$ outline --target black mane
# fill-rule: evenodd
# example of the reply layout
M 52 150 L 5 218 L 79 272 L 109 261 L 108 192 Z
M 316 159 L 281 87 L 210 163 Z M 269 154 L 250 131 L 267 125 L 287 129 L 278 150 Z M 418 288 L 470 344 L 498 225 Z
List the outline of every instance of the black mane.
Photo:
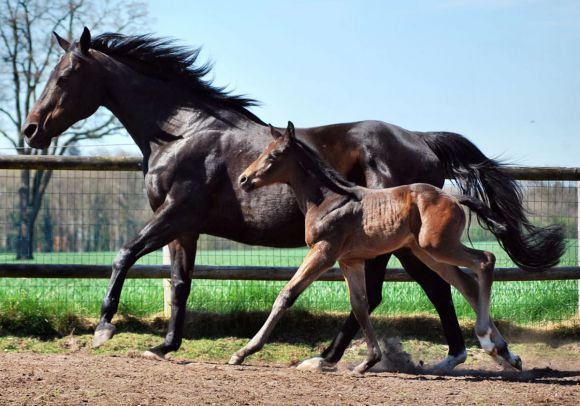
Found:
M 305 143 L 297 138 L 293 138 L 293 142 L 299 152 L 299 164 L 308 172 L 319 179 L 331 190 L 336 193 L 349 196 L 359 200 L 357 193 L 354 192 L 357 185 L 349 181 L 331 167 L 310 147 Z
M 205 101 L 234 110 L 261 124 L 265 124 L 246 108 L 261 104 L 258 101 L 245 96 L 232 94 L 223 87 L 214 86 L 210 80 L 203 78 L 211 71 L 212 63 L 206 63 L 199 66 L 195 65 L 202 48 L 189 48 L 176 45 L 173 40 L 165 38 L 158 38 L 147 35 L 128 36 L 117 33 L 104 33 L 92 39 L 91 47 L 96 50 L 115 58 L 124 58 L 137 66 L 142 65 L 146 70 L 148 74 L 162 80 L 171 81 L 179 81 L 185 86 L 190 88 L 195 95 Z

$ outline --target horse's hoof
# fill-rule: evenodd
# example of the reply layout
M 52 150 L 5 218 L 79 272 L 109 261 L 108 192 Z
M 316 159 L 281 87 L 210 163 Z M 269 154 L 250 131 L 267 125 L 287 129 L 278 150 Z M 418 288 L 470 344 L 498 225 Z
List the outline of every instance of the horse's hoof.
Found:
M 160 353 L 153 350 L 148 350 L 143 352 L 143 357 L 148 359 L 162 361 L 166 361 L 165 354 Z
M 244 359 L 244 357 L 239 356 L 235 354 L 234 355 L 233 354 L 228 362 L 229 365 L 240 365 L 243 363 Z
M 98 325 L 95 331 L 93 339 L 93 348 L 98 348 L 111 338 L 115 334 L 116 328 L 113 324 L 109 323 L 104 323 Z
M 462 352 L 456 355 L 449 355 L 444 359 L 429 369 L 429 371 L 435 372 L 439 372 L 443 373 L 452 371 L 456 366 L 460 364 L 465 362 L 467 358 L 467 353 L 465 349 Z
M 300 363 L 296 368 L 297 370 L 304 371 L 316 372 L 329 371 L 336 371 L 336 363 L 332 363 L 327 361 L 321 357 L 312 357 L 314 358 L 307 359 Z

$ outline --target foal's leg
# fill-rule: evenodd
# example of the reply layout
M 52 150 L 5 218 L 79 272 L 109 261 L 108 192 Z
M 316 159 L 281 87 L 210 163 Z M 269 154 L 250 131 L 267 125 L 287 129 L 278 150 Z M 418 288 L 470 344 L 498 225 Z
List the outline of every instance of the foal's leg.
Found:
M 418 282 L 434 306 L 440 318 L 444 334 L 449 347 L 448 356 L 436 364 L 432 367 L 434 370 L 445 371 L 450 371 L 459 364 L 465 362 L 467 355 L 465 344 L 462 332 L 458 322 L 451 294 L 451 289 L 449 283 L 444 280 L 435 272 L 428 267 L 415 256 L 407 249 L 400 249 L 395 254 L 407 272 L 414 280 Z
M 476 313 L 476 333 L 483 349 L 499 363 L 503 364 L 497 356 L 498 355 L 506 361 L 511 366 L 521 370 L 521 360 L 519 356 L 513 354 L 509 351 L 507 343 L 489 316 L 489 300 L 493 276 L 494 254 L 478 251 L 479 260 L 471 255 L 476 251 L 462 245 L 451 253 L 447 250 L 445 254 L 432 250 L 425 252 L 421 248 L 413 251 L 425 264 L 438 273 L 448 282 L 457 288 L 466 299 Z M 478 281 L 461 271 L 457 266 L 464 266 L 470 268 L 478 277 Z
M 366 288 L 364 262 L 361 261 L 345 262 L 340 261 L 340 266 L 348 286 L 352 310 L 356 318 L 364 333 L 367 344 L 368 351 L 366 360 L 354 368 L 353 372 L 361 374 L 380 361 L 382 354 L 376 337 L 370 321 L 368 302 L 366 295 Z
M 328 242 L 324 241 L 316 244 L 311 248 L 297 271 L 284 288 L 282 289 L 274 303 L 270 314 L 263 326 L 256 335 L 252 338 L 248 344 L 234 354 L 229 360 L 229 364 L 237 365 L 242 363 L 246 357 L 260 350 L 264 345 L 276 324 L 282 316 L 285 311 L 290 307 L 302 292 L 323 273 L 331 267 L 336 260 L 335 250 Z
M 360 328 L 353 311 L 352 310 L 346 321 L 339 332 L 335 337 L 330 345 L 324 350 L 320 356 L 305 360 L 296 368 L 300 370 L 320 370 L 333 368 L 342 357 L 346 349 Z M 368 301 L 368 310 L 370 314 L 382 301 L 382 287 L 387 263 L 390 257 L 390 253 L 365 262 L 365 273 L 366 289 Z M 434 274 L 430 269 L 430 273 Z
M 180 212 L 179 208 L 174 204 L 166 202 L 158 208 L 153 217 L 141 230 L 136 238 L 122 247 L 113 263 L 111 278 L 108 289 L 102 304 L 100 321 L 95 331 L 93 342 L 93 348 L 98 347 L 111 338 L 115 331 L 115 327 L 111 322 L 112 318 L 117 311 L 121 292 L 126 275 L 129 269 L 139 258 L 168 244 L 184 231 L 191 227 L 192 221 L 191 217 L 185 218 Z
M 193 234 L 183 234 L 169 245 L 171 256 L 171 317 L 169 323 L 167 334 L 163 343 L 145 352 L 144 356 L 158 358 L 163 357 L 169 352 L 178 350 L 182 342 L 187 299 L 191 289 L 191 273 L 193 270 L 195 259 L 197 239 L 199 235 Z

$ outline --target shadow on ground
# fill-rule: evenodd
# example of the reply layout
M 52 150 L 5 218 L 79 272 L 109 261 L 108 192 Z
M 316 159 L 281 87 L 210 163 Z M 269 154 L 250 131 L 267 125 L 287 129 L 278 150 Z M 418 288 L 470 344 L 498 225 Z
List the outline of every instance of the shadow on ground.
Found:
M 42 339 L 51 339 L 68 335 L 72 332 L 76 334 L 92 333 L 97 321 L 73 315 L 60 316 L 39 314 L 12 316 L 0 313 L 0 336 L 36 337 Z M 224 314 L 197 312 L 189 312 L 186 320 L 185 339 L 236 337 L 243 338 L 253 337 L 267 317 L 267 312 L 239 312 Z M 279 323 L 273 333 L 270 342 L 301 343 L 311 344 L 322 340 L 327 340 L 334 336 L 346 318 L 347 314 L 319 314 L 296 310 L 288 312 Z M 429 315 L 410 315 L 394 317 L 373 316 L 373 324 L 379 336 L 392 337 L 397 336 L 403 339 L 418 339 L 439 344 L 445 344 L 439 319 Z M 540 328 L 520 325 L 507 321 L 496 321 L 499 328 L 508 340 L 530 343 L 538 342 L 556 345 L 563 340 L 571 340 L 580 339 L 580 321 L 573 320 Z M 144 333 L 165 336 L 167 321 L 163 317 L 139 318 L 128 315 L 122 315 L 114 319 L 118 332 Z M 470 320 L 462 320 L 461 326 L 468 345 L 478 345 L 473 331 L 474 323 Z

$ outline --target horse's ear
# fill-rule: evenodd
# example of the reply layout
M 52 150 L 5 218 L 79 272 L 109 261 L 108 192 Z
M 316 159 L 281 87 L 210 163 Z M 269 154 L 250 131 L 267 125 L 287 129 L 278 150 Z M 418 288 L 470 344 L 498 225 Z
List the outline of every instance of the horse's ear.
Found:
M 292 122 L 290 121 L 288 121 L 288 123 L 286 133 L 289 137 L 289 138 L 294 139 L 295 137 L 295 128 Z
M 69 42 L 61 37 L 55 32 L 53 32 L 53 34 L 56 40 L 59 45 L 64 51 L 68 51 L 70 47 L 70 42 Z
M 270 129 L 271 134 L 273 138 L 277 139 L 283 136 L 282 135 L 282 134 L 275 129 L 271 124 L 268 124 Z
M 88 28 L 85 26 L 79 42 L 80 47 L 82 55 L 89 55 L 89 51 L 91 44 L 91 34 Z

